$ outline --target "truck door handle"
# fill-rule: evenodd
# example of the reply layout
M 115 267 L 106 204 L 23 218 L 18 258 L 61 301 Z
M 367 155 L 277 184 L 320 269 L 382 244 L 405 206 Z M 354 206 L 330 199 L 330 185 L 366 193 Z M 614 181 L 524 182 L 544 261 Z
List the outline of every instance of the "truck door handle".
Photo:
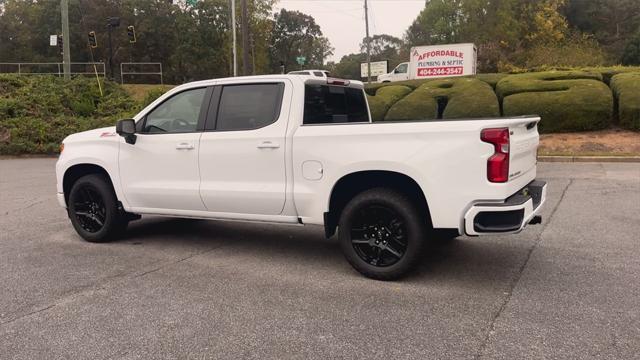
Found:
M 176 145 L 176 149 L 181 150 L 190 150 L 194 149 L 194 145 L 190 143 L 183 142 Z
M 277 143 L 269 141 L 264 141 L 258 145 L 257 148 L 262 149 L 275 149 L 280 147 L 281 146 Z

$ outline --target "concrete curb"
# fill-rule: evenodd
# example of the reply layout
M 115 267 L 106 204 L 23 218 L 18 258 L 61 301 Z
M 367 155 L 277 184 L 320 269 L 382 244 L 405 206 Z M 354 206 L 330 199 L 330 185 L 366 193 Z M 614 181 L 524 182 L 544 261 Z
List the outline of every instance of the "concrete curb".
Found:
M 541 162 L 601 162 L 624 163 L 640 163 L 640 156 L 538 156 L 538 160 Z

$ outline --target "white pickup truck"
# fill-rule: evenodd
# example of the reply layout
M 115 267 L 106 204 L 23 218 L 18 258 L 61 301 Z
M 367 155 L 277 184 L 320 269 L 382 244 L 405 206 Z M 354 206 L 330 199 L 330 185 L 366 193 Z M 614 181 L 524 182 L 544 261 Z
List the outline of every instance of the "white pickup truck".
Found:
M 394 279 L 408 272 L 419 260 L 423 243 L 444 233 L 448 236 L 517 233 L 528 224 L 541 221 L 537 214 L 545 200 L 546 183 L 536 180 L 536 151 L 538 144 L 537 117 L 393 122 L 372 122 L 362 82 L 295 75 L 271 75 L 199 81 L 178 86 L 156 100 L 132 119 L 120 120 L 115 127 L 93 130 L 71 135 L 64 140 L 56 167 L 58 201 L 66 210 L 77 233 L 89 242 L 105 242 L 121 235 L 129 222 L 145 214 L 190 218 L 235 220 L 322 225 L 328 238 L 336 233 L 348 262 L 363 275 L 378 279 Z

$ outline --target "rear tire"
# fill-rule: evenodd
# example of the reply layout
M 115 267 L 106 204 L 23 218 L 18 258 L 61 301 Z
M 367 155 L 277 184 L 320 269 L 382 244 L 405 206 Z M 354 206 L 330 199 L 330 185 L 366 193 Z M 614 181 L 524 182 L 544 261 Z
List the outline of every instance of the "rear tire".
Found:
M 338 232 L 340 245 L 347 260 L 358 272 L 370 278 L 381 280 L 391 280 L 399 278 L 408 273 L 419 261 L 426 234 L 427 222 L 415 204 L 404 195 L 391 189 L 381 188 L 375 188 L 363 192 L 357 195 L 349 202 L 341 213 Z
M 118 209 L 118 202 L 114 191 L 110 183 L 103 175 L 95 174 L 91 174 L 79 178 L 73 185 L 69 194 L 68 203 L 68 214 L 72 224 L 78 234 L 87 241 L 99 243 L 113 240 L 123 235 L 129 222 L 128 218 L 124 212 Z

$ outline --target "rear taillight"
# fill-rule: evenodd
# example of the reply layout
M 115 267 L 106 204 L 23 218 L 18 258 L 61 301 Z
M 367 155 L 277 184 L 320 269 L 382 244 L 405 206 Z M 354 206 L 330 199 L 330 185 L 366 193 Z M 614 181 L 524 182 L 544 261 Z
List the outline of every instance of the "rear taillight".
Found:
M 481 141 L 494 144 L 494 154 L 488 159 L 487 166 L 487 177 L 490 182 L 507 182 L 509 174 L 509 128 L 491 128 L 489 129 L 483 129 L 481 133 Z

